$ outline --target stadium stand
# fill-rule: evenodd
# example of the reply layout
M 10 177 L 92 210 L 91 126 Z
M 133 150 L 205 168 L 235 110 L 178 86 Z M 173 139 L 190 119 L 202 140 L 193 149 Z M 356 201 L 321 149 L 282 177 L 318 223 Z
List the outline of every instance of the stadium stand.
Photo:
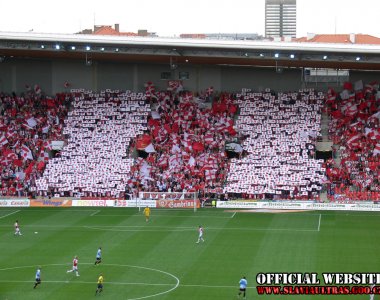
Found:
M 339 156 L 337 161 L 331 160 L 327 161 L 327 175 L 329 180 L 328 189 L 328 195 L 330 200 L 334 201 L 357 200 L 380 200 L 380 145 L 379 141 L 380 137 L 379 84 L 375 82 L 365 85 L 360 81 L 353 85 L 350 83 L 345 83 L 342 91 L 338 93 L 331 89 L 328 91 L 327 109 L 331 119 L 329 127 L 329 132 L 331 140 L 339 146 Z
M 186 190 L 191 191 L 222 192 L 222 187 L 226 176 L 228 163 L 225 151 L 225 143 L 238 135 L 233 127 L 234 117 L 238 108 L 233 103 L 233 95 L 224 93 L 215 98 L 212 107 L 207 108 L 202 105 L 205 99 L 213 91 L 209 89 L 205 97 L 195 97 L 189 92 L 174 93 L 169 91 L 156 93 L 151 99 L 152 103 L 156 108 L 152 113 L 148 121 L 148 133 L 145 144 L 138 148 L 143 149 L 147 144 L 151 143 L 152 148 L 146 160 L 140 158 L 136 160 L 132 180 L 142 187 L 144 191 L 169 191 L 174 192 Z
M 42 96 L 38 87 L 34 90 L 29 89 L 26 94 L 21 96 L 0 94 L 0 144 L 1 150 L 0 159 L 2 167 L 1 178 L 1 194 L 4 196 L 26 196 L 28 192 L 33 190 L 37 178 L 41 176 L 44 171 L 49 152 L 51 149 L 51 141 L 62 139 L 63 122 L 67 114 L 68 108 L 70 104 L 70 97 L 65 94 L 58 94 L 53 98 Z
M 49 190 L 55 194 L 73 196 L 78 195 L 86 197 L 122 197 L 129 177 L 133 160 L 127 157 L 126 149 L 132 139 L 146 130 L 147 117 L 150 110 L 149 105 L 145 103 L 143 93 L 122 92 L 109 90 L 94 94 L 82 90 L 74 90 L 75 96 L 73 100 L 73 108 L 68 114 L 63 133 L 69 136 L 67 145 L 63 150 L 60 157 L 51 159 L 42 177 L 36 180 L 37 192 L 44 195 L 48 194 Z
M 248 136 L 243 145 L 248 155 L 240 159 L 232 159 L 224 191 L 228 193 L 243 193 L 245 197 L 254 198 L 295 199 L 318 199 L 324 173 L 322 166 L 323 160 L 314 159 L 316 138 L 320 135 L 321 113 L 324 97 L 323 93 L 317 93 L 312 89 L 301 90 L 297 93 L 281 93 L 276 96 L 268 89 L 263 93 L 254 93 L 247 89 L 243 89 L 241 94 L 237 95 L 240 114 L 236 122 L 237 130 Z
M 146 94 L 106 90 L 96 94 L 89 91 L 80 90 L 59 94 L 52 98 L 42 95 L 39 90 L 29 90 L 22 96 L 0 94 L 0 103 L 1 189 L 1 196 L 47 195 L 124 198 L 126 194 L 136 194 L 141 191 L 157 192 L 162 191 L 179 192 L 183 191 L 220 194 L 227 199 L 233 198 L 318 200 L 326 177 L 329 201 L 380 200 L 380 137 L 379 84 L 375 82 L 365 85 L 359 82 L 354 85 L 347 83 L 339 94 L 332 89 L 325 95 L 312 89 L 276 94 L 269 89 L 261 93 L 245 89 L 236 94 L 226 93 L 215 94 L 211 87 L 202 96 L 180 89 L 156 93 L 152 83 L 148 84 Z M 337 159 L 321 160 L 315 158 L 316 143 L 321 134 L 321 110 L 326 110 L 330 118 L 329 136 L 338 150 Z M 52 142 L 64 140 L 64 149 L 56 155 L 52 148 Z M 236 155 L 232 158 L 227 155 L 230 148 Z M 136 157 L 135 148 L 140 156 Z

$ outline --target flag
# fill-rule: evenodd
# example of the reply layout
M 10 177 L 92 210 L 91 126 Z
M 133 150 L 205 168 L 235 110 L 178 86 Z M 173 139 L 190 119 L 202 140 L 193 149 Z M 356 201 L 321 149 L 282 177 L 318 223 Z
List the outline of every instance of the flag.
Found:
M 192 145 L 192 149 L 196 151 L 203 152 L 204 150 L 204 145 L 202 143 L 198 142 L 194 142 Z
M 30 118 L 26 120 L 26 121 L 29 127 L 33 128 L 34 127 L 37 125 L 37 122 L 35 118 L 33 117 Z
M 212 95 L 214 91 L 213 86 L 209 86 L 211 87 L 207 88 L 206 93 L 207 97 L 208 96 Z
M 37 95 L 41 94 L 41 90 L 40 86 L 36 84 L 34 87 L 34 91 Z
M 4 134 L 0 137 L 0 145 L 4 146 L 5 145 L 9 142 L 8 141 Z
M 9 159 L 13 160 L 18 159 L 17 155 L 12 151 L 9 149 L 5 149 L 3 152 L 3 156 Z
M 149 81 L 150 82 L 145 83 L 145 84 L 144 87 L 145 85 L 146 96 L 152 96 L 155 92 L 155 87 L 153 83 Z
M 375 156 L 379 154 L 380 154 L 380 143 L 377 143 L 375 146 L 373 153 L 374 156 L 375 154 Z
M 48 161 L 49 159 L 49 153 L 43 150 L 43 151 L 40 152 L 39 159 L 41 161 Z
M 194 157 L 192 156 L 191 156 L 188 162 L 189 165 L 191 166 L 195 166 L 195 164 L 196 162 Z
M 157 120 L 159 120 L 161 118 L 160 114 L 156 111 L 151 111 L 151 113 L 152 119 Z
M 16 134 L 16 132 L 12 130 L 10 130 L 6 132 L 6 137 L 9 138 L 13 138 Z
M 353 86 L 351 82 L 345 82 L 343 86 L 343 89 L 346 90 L 350 90 L 350 92 L 353 88 Z
M 363 81 L 361 80 L 357 81 L 354 83 L 354 90 L 357 91 L 362 90 L 363 88 Z
M 24 160 L 29 159 L 29 160 L 33 160 L 33 156 L 31 151 L 26 145 L 22 145 L 21 150 L 21 155 L 23 156 Z
M 177 91 L 182 89 L 183 88 L 182 86 L 182 82 L 178 80 L 169 80 L 168 82 L 168 86 L 167 90 L 175 92 L 177 92 Z
M 145 146 L 144 151 L 148 153 L 152 153 L 156 152 L 154 147 L 152 143 L 150 143 L 146 148 Z
M 347 116 L 351 117 L 355 116 L 358 111 L 358 108 L 356 104 L 354 104 L 350 106 L 346 109 L 345 114 Z
M 362 136 L 360 133 L 352 135 L 347 141 L 347 144 L 350 148 L 356 145 L 360 140 Z
M 44 134 L 48 133 L 49 129 L 50 129 L 50 125 L 47 125 L 42 128 L 42 133 L 46 133 Z

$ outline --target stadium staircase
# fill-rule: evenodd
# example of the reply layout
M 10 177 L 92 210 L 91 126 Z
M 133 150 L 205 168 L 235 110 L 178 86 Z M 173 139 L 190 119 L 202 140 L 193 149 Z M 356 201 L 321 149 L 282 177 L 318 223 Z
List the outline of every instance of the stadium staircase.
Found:
M 329 138 L 329 117 L 327 113 L 326 112 L 322 112 L 321 124 L 321 128 L 322 140 L 318 141 L 316 147 L 317 151 L 331 151 L 334 147 L 334 149 L 338 149 L 337 145 L 334 145 L 332 141 Z M 326 188 L 321 191 L 320 197 L 321 201 L 326 202 L 328 201 Z M 337 157 L 340 157 L 338 153 L 334 152 L 338 155 L 334 155 Z

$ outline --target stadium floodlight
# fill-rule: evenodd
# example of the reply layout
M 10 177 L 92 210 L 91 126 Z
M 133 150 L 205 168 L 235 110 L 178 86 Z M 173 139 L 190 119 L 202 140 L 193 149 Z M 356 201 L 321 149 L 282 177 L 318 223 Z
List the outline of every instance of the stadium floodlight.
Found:
M 356 61 L 360 61 L 361 59 L 362 58 L 358 56 L 357 58 L 356 56 Z
M 116 47 L 115 52 L 119 52 L 119 48 L 117 48 Z
M 323 60 L 327 60 L 328 56 L 327 58 L 327 55 L 324 55 L 323 58 Z
M 40 47 L 41 49 L 45 49 L 45 45 L 41 45 Z
M 105 49 L 106 48 L 102 47 L 101 46 L 100 51 L 105 51 Z
M 184 61 L 187 63 L 190 61 L 187 59 Z
M 85 50 L 86 48 L 86 51 L 90 51 L 91 49 L 91 47 L 90 46 L 86 46 Z
M 294 54 L 290 54 L 289 58 L 290 57 L 292 59 L 296 58 L 295 57 L 295 55 Z
M 60 45 L 58 44 L 56 44 L 55 47 L 56 50 L 60 50 Z
M 75 46 L 71 46 L 71 50 L 76 50 L 76 47 Z
M 279 58 L 279 53 L 275 53 L 274 56 L 275 58 Z
M 261 57 L 264 57 L 264 54 L 262 53 L 261 52 L 259 56 Z

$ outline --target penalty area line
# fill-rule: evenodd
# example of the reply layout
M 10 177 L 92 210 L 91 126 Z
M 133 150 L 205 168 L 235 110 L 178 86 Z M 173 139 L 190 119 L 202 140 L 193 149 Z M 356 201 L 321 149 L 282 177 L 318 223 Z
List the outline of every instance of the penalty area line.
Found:
M 21 211 L 19 210 L 15 211 L 14 211 L 5 215 L 0 217 L 0 219 L 2 219 L 9 216 L 17 213 Z
M 100 212 L 100 210 L 97 210 L 90 215 L 90 216 L 94 216 Z

